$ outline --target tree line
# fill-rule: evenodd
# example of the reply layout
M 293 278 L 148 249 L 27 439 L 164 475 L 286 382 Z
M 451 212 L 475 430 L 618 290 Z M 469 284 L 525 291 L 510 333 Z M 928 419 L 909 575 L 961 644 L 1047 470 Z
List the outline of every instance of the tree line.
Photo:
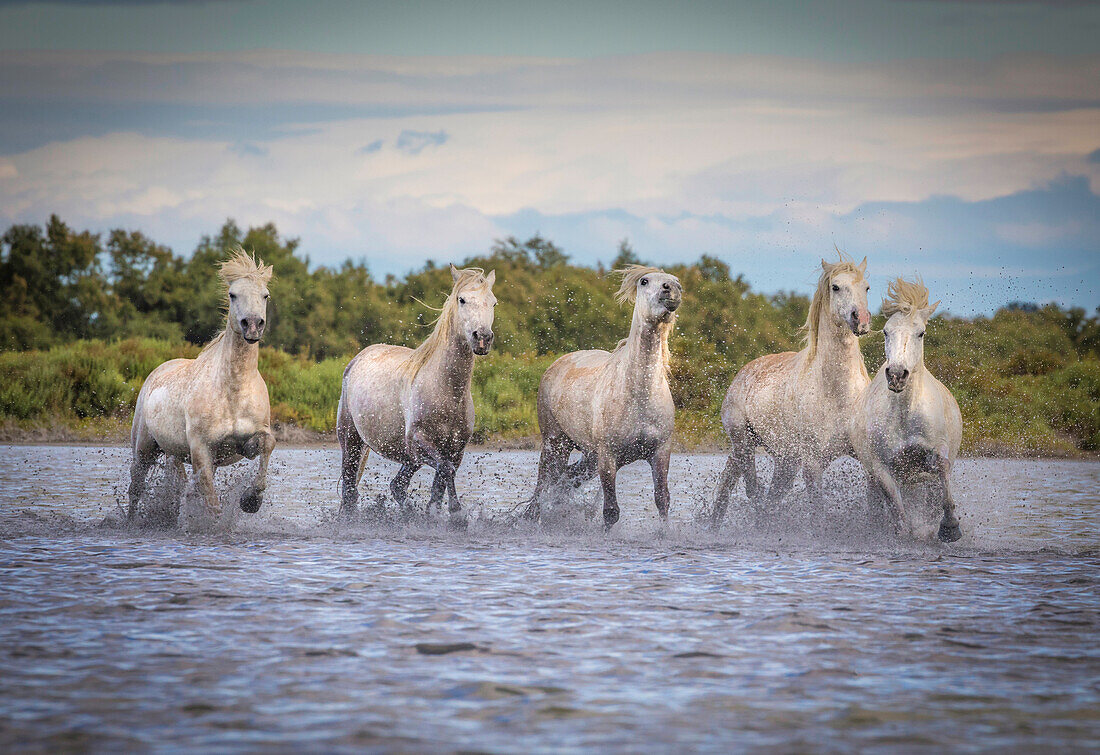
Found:
M 11 225 L 0 239 L 0 351 L 52 350 L 77 341 L 117 342 L 138 337 L 181 346 L 204 344 L 224 326 L 223 297 L 215 266 L 238 243 L 276 268 L 265 343 L 304 364 L 346 359 L 366 345 L 382 341 L 412 346 L 425 338 L 434 316 L 428 305 L 439 305 L 451 286 L 446 266 L 430 262 L 404 276 L 375 279 L 365 264 L 348 261 L 336 267 L 312 265 L 296 239 L 282 238 L 273 223 L 243 230 L 231 220 L 201 241 L 190 257 L 178 254 L 137 231 L 117 229 L 103 235 L 74 229 L 54 215 L 45 225 Z M 972 441 L 1030 432 L 1064 438 L 1079 448 L 1100 448 L 1100 318 L 1081 309 L 1014 303 L 989 318 L 937 317 L 928 331 L 927 359 L 930 369 L 954 391 L 963 407 Z M 537 235 L 529 239 L 501 238 L 486 253 L 455 263 L 498 270 L 495 351 L 510 358 L 485 369 L 500 392 L 508 392 L 504 363 L 519 377 L 519 365 L 543 364 L 548 357 L 577 349 L 613 347 L 629 327 L 630 310 L 615 303 L 608 270 L 640 260 L 627 241 L 622 242 L 606 268 L 577 266 L 554 242 Z M 701 434 L 717 434 L 716 412 L 733 373 L 749 360 L 766 353 L 798 348 L 809 299 L 797 293 L 759 293 L 720 260 L 704 254 L 695 263 L 665 266 L 684 282 L 684 305 L 672 343 L 674 396 L 678 407 L 697 417 Z M 882 362 L 881 334 L 862 339 L 869 370 Z M 13 411 L 0 400 L 0 412 L 10 417 Z M 1032 422 L 1032 430 L 1021 429 L 1021 421 Z

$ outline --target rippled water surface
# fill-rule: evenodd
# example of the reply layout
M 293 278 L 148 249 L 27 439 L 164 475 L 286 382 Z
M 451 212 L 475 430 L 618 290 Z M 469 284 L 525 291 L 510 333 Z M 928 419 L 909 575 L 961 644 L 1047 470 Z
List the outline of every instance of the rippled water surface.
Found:
M 509 526 L 505 516 L 533 487 L 537 455 L 529 452 L 469 453 L 457 479 L 470 522 L 464 532 L 423 514 L 406 518 L 385 502 L 352 523 L 335 518 L 337 450 L 276 450 L 267 500 L 259 515 L 241 514 L 229 531 L 193 536 L 172 528 L 122 526 L 117 517 L 129 454 L 114 448 L 0 447 L 0 748 L 388 750 L 532 751 L 602 749 L 638 751 L 760 749 L 806 750 L 1100 748 L 1100 463 L 969 459 L 955 471 L 963 540 L 953 545 L 899 543 L 869 523 L 855 463 L 839 463 L 826 476 L 831 492 L 825 521 L 805 519 L 797 492 L 780 511 L 749 512 L 739 492 L 730 521 L 716 533 L 693 522 L 719 470 L 720 457 L 693 454 L 672 459 L 673 521 L 664 531 L 655 519 L 647 467 L 636 465 L 620 473 L 621 524 L 607 537 L 579 511 L 597 495 L 590 485 L 538 528 Z M 394 468 L 373 458 L 363 484 L 365 503 L 381 495 Z M 248 472 L 220 473 L 222 494 L 230 500 Z M 423 504 L 429 480 L 423 471 L 414 482 L 414 499 Z

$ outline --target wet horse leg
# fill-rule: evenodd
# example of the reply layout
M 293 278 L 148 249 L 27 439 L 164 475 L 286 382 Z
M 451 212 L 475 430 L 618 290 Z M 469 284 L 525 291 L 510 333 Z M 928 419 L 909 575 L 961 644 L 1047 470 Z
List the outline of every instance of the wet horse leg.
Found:
M 361 469 L 365 465 L 367 450 L 363 440 L 351 419 L 342 410 L 338 415 L 337 434 L 342 453 L 341 462 L 341 481 L 340 485 L 341 503 L 340 508 L 342 512 L 353 513 L 357 508 L 359 496 L 358 485 Z
M 397 503 L 402 505 L 406 502 L 408 494 L 408 488 L 412 478 L 421 465 L 412 462 L 408 462 L 402 465 L 390 484 L 391 495 Z
M 206 444 L 200 441 L 192 441 L 190 448 L 192 471 L 192 478 L 196 488 L 202 497 L 207 514 L 214 517 L 220 514 L 220 503 L 214 485 L 214 461 L 211 451 Z
M 448 510 L 451 515 L 461 512 L 461 504 L 458 497 L 455 485 L 455 477 L 457 470 L 461 465 L 463 452 L 459 452 L 454 460 L 452 460 L 452 471 L 447 480 L 448 500 Z
M 270 456 L 276 444 L 273 434 L 269 432 L 265 432 L 253 437 L 259 445 L 260 462 L 256 477 L 251 485 L 242 496 L 239 502 L 240 509 L 247 513 L 255 513 L 261 508 L 263 493 L 266 488 L 266 479 Z
M 912 530 L 905 512 L 900 490 L 890 471 L 883 462 L 876 460 L 871 464 L 870 475 L 876 488 L 874 494 L 886 502 L 886 507 L 893 516 L 896 528 L 901 535 L 911 536 Z
M 597 458 L 595 453 L 584 453 L 581 459 L 569 465 L 565 473 L 569 484 L 574 487 L 578 487 L 596 475 Z
M 654 487 L 655 504 L 662 523 L 667 525 L 670 505 L 670 495 L 668 485 L 668 475 L 671 451 L 671 443 L 670 441 L 656 451 L 649 461 L 651 468 Z
M 454 463 L 435 444 L 422 430 L 418 429 L 413 432 L 410 445 L 411 455 L 415 458 L 421 458 L 426 457 L 427 463 L 435 469 L 436 473 L 433 481 L 429 503 L 429 511 L 441 507 L 443 498 L 447 488 L 449 479 L 453 477 L 455 470 Z
M 538 474 L 534 496 L 522 514 L 524 518 L 536 521 L 540 518 L 542 499 L 550 488 L 558 483 L 566 470 L 569 455 L 572 450 L 572 443 L 564 433 L 558 434 L 546 432 L 543 437 L 542 447 L 539 462 Z
M 961 529 L 955 511 L 956 507 L 951 492 L 948 479 L 950 468 L 950 461 L 942 456 L 937 456 L 938 476 L 932 483 L 930 492 L 936 497 L 943 510 L 943 516 L 938 533 L 938 538 L 944 542 L 955 542 L 961 538 Z
M 817 459 L 808 459 L 803 461 L 802 468 L 803 481 L 813 516 L 820 518 L 824 516 L 824 496 L 822 488 L 823 466 Z
M 141 497 L 145 490 L 149 471 L 155 462 L 160 453 L 159 448 L 143 425 L 138 431 L 133 451 L 133 459 L 130 472 L 131 476 L 131 481 L 128 491 L 129 502 L 127 516 L 132 521 L 136 516 Z
M 775 504 L 782 500 L 790 490 L 795 475 L 799 466 L 799 462 L 796 458 L 784 457 L 776 457 L 774 463 L 774 469 L 767 495 L 767 503 Z
M 620 518 L 620 510 L 617 503 L 616 488 L 617 462 L 615 456 L 607 449 L 600 449 L 598 456 L 597 464 L 603 495 L 603 511 L 605 530 L 609 531 Z

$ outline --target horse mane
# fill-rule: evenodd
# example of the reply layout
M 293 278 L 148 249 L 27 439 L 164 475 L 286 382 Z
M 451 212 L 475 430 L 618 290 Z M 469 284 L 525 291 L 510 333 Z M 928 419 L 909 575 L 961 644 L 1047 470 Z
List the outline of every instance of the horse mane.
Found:
M 808 350 L 807 364 L 816 357 L 819 334 L 818 322 L 826 301 L 830 294 L 830 288 L 833 278 L 840 274 L 849 273 L 857 275 L 857 282 L 864 279 L 863 271 L 849 256 L 837 249 L 838 259 L 837 263 L 828 263 L 822 259 L 822 271 L 809 310 L 805 324 L 799 329 L 805 332 L 804 342 Z
M 218 276 L 222 284 L 223 293 L 226 298 L 224 304 L 228 309 L 228 289 L 233 282 L 243 279 L 249 279 L 257 283 L 267 285 L 273 278 L 273 266 L 265 265 L 262 259 L 257 260 L 254 251 L 251 255 L 239 244 L 229 248 L 228 252 L 229 256 L 218 264 Z M 227 332 L 227 328 L 221 331 L 201 349 L 200 355 L 216 347 L 222 340 Z
M 458 271 L 458 278 L 454 280 L 452 291 L 439 309 L 425 305 L 439 313 L 434 322 L 434 328 L 427 338 L 415 348 L 403 367 L 410 379 L 414 378 L 435 353 L 445 348 L 455 333 L 456 327 L 455 316 L 458 306 L 458 294 L 470 287 L 486 285 L 484 270 L 480 268 L 466 268 Z
M 622 268 L 611 271 L 612 274 L 621 276 L 622 280 L 619 289 L 614 298 L 621 304 L 626 302 L 635 303 L 638 283 L 644 275 L 666 272 L 656 267 L 636 264 L 630 264 Z M 662 367 L 667 377 L 671 373 L 671 355 L 667 336 L 672 332 L 678 314 L 674 313 L 668 323 L 663 323 L 659 325 L 663 330 L 661 342 L 662 346 L 660 356 Z M 617 352 L 627 344 L 629 338 L 623 338 L 618 343 L 613 351 Z
M 909 315 L 929 306 L 929 292 L 919 275 L 911 282 L 899 277 L 888 284 L 887 295 L 882 304 L 882 312 L 887 318 L 899 312 Z

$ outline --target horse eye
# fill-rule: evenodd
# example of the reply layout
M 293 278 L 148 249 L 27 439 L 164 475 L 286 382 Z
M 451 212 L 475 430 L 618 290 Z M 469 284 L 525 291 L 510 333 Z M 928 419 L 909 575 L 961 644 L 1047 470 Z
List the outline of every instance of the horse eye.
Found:
M 264 298 L 265 301 L 271 299 L 270 294 L 266 294 L 265 293 Z
M 923 338 L 925 336 L 925 332 L 923 331 L 919 333 L 917 337 L 919 338 Z
M 459 301 L 460 305 L 464 305 L 466 302 L 464 298 L 460 296 Z
M 840 289 L 839 285 L 835 284 L 833 284 L 831 288 L 833 292 L 839 291 Z
M 648 283 L 648 279 L 644 278 L 640 282 L 642 286 L 646 286 Z
M 237 298 L 236 295 L 237 294 L 231 293 L 230 292 L 229 297 L 231 300 L 235 300 Z

